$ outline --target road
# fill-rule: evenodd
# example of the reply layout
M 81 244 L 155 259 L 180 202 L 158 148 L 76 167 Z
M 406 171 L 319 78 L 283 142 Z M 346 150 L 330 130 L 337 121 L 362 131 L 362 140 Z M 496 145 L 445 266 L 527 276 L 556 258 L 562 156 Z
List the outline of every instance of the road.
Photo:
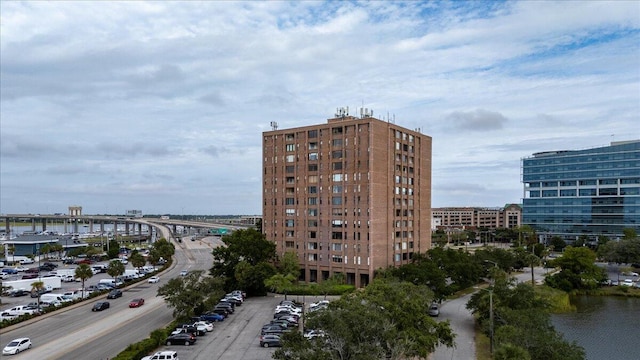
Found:
M 122 298 L 110 300 L 111 308 L 97 313 L 91 312 L 92 303 L 104 297 L 98 298 L 33 319 L 1 330 L 0 336 L 4 342 L 17 337 L 30 337 L 34 345 L 32 349 L 13 358 L 18 359 L 40 358 L 45 359 L 107 359 L 115 356 L 130 344 L 147 338 L 151 331 L 167 325 L 172 321 L 172 309 L 168 308 L 162 299 L 156 296 L 157 288 L 168 279 L 179 275 L 180 270 L 206 270 L 210 268 L 212 259 L 211 252 L 212 248 L 221 244 L 218 238 L 209 238 L 197 241 L 184 241 L 177 246 L 174 261 L 175 266 L 161 275 L 160 284 L 149 284 L 144 282 L 127 287 Z M 128 302 L 135 297 L 143 297 L 146 301 L 144 306 L 134 309 L 128 309 Z M 26 302 L 32 299 L 21 298 Z
M 472 294 L 469 294 L 462 297 L 446 301 L 441 305 L 439 317 L 440 321 L 449 320 L 453 331 L 456 335 L 455 344 L 454 348 L 448 348 L 444 346 L 439 346 L 429 359 L 433 360 L 458 360 L 475 359 L 475 321 L 472 313 L 466 309 L 466 305 Z M 521 273 L 513 275 L 518 282 L 524 282 L 531 281 L 531 269 L 527 268 Z M 543 279 L 547 270 L 537 266 L 534 270 L 534 278 L 537 283 Z

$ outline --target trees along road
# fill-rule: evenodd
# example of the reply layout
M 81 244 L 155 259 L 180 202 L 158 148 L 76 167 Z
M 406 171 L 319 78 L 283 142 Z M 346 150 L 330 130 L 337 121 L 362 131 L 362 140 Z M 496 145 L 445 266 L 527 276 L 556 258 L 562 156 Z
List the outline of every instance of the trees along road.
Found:
M 22 359 L 107 359 L 115 356 L 132 343 L 140 341 L 148 337 L 151 331 L 166 326 L 173 320 L 172 309 L 168 308 L 161 297 L 156 297 L 157 289 L 170 278 L 179 276 L 180 270 L 208 270 L 212 263 L 211 248 L 219 244 L 219 240 L 212 238 L 216 242 L 206 241 L 184 241 L 177 244 L 173 267 L 160 275 L 161 281 L 155 285 L 143 282 L 125 288 L 121 298 L 108 300 L 112 307 L 100 312 L 92 312 L 91 308 L 97 299 L 104 299 L 104 296 L 0 330 L 0 337 L 4 345 L 14 338 L 25 337 L 31 338 L 33 345 L 32 349 L 11 358 Z M 145 303 L 142 307 L 129 309 L 128 305 L 131 299 L 141 297 L 145 299 Z
M 439 321 L 449 320 L 453 331 L 456 335 L 454 348 L 449 348 L 442 346 L 438 347 L 435 352 L 431 354 L 430 360 L 472 360 L 476 358 L 475 353 L 475 320 L 472 313 L 466 309 L 466 304 L 470 300 L 472 293 L 458 298 L 450 300 L 443 303 L 440 308 Z M 514 276 L 518 282 L 522 282 L 531 281 L 531 268 L 525 268 L 523 273 L 519 273 Z M 535 281 L 545 278 L 545 269 L 537 266 L 534 270 Z

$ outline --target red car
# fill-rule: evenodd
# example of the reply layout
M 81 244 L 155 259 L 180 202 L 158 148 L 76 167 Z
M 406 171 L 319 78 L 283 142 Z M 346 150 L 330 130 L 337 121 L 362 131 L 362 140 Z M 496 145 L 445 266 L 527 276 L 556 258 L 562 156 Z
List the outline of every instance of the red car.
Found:
M 129 307 L 132 308 L 139 307 L 143 305 L 144 303 L 144 299 L 140 298 L 136 298 L 138 299 L 134 299 L 130 302 Z

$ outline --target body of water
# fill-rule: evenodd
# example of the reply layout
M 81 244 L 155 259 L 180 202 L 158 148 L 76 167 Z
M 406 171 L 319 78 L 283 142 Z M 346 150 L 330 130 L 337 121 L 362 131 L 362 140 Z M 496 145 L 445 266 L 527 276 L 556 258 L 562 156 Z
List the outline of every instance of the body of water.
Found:
M 585 349 L 587 360 L 640 360 L 640 298 L 632 298 L 597 296 L 578 296 L 572 297 L 571 301 L 577 308 L 576 312 L 552 315 L 552 322 L 558 332 L 562 332 L 567 340 L 576 342 Z

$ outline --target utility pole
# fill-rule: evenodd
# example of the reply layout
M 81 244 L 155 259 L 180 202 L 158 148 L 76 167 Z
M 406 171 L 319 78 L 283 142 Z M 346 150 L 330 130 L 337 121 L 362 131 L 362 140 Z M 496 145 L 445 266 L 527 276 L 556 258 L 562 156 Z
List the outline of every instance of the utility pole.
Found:
M 492 285 L 491 289 L 488 290 L 490 295 L 490 351 L 492 355 L 494 351 L 494 325 L 493 302 L 493 292 L 495 284 L 495 273 L 493 277 L 492 275 Z M 490 260 L 484 260 L 484 262 L 491 263 L 493 264 L 497 272 L 498 266 L 499 265 L 495 262 Z

